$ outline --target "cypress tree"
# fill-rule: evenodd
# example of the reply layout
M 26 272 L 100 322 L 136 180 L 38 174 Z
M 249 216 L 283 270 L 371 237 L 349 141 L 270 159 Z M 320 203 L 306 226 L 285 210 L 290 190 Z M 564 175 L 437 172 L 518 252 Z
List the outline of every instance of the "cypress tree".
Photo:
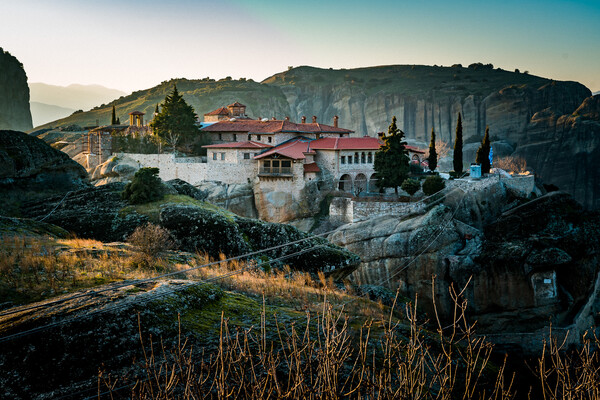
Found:
M 486 127 L 485 135 L 480 146 L 477 151 L 476 159 L 476 163 L 481 165 L 481 170 L 482 174 L 490 172 L 490 166 L 489 155 L 491 146 L 489 136 L 489 127 Z
M 378 152 L 375 153 L 374 167 L 377 184 L 380 188 L 393 187 L 397 194 L 397 189 L 404 181 L 408 176 L 410 171 L 408 150 L 406 148 L 406 143 L 404 140 L 404 132 L 398 129 L 396 123 L 395 115 L 388 129 L 388 134 L 383 139 L 384 143 Z
M 435 144 L 436 138 L 435 133 L 433 127 L 431 133 L 431 138 L 429 148 L 428 164 L 431 171 L 434 171 L 437 167 L 437 154 Z
M 114 106 L 113 104 L 112 109 L 112 114 L 111 121 L 111 125 L 115 125 L 118 124 L 116 116 L 115 104 Z
M 453 161 L 454 170 L 457 175 L 462 174 L 463 170 L 463 149 L 462 126 L 462 121 L 460 112 L 459 111 L 457 124 L 456 129 L 456 134 L 454 146 Z

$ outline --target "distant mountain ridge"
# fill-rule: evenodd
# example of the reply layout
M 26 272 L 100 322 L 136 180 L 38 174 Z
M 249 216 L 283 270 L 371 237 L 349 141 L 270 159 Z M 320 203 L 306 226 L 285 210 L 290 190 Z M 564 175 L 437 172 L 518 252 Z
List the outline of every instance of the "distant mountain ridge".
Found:
M 64 118 L 72 114 L 76 110 L 74 109 L 68 108 L 32 101 L 31 100 L 30 105 L 33 122 L 33 126 L 37 126 L 59 119 Z
M 41 83 L 29 83 L 31 101 L 75 110 L 87 110 L 93 107 L 116 99 L 126 94 L 126 93 L 116 89 L 107 88 L 100 85 L 90 85 L 72 84 L 66 87 Z
M 39 128 L 76 124 L 81 126 L 110 123 L 112 105 L 116 106 L 117 116 L 126 122 L 128 113 L 135 110 L 145 112 L 148 120 L 156 107 L 175 85 L 200 116 L 224 105 L 239 101 L 247 105 L 246 113 L 253 118 L 264 117 L 282 119 L 288 115 L 292 121 L 299 121 L 302 116 L 316 116 L 321 123 L 332 124 L 334 115 L 339 115 L 339 126 L 355 130 L 355 136 L 373 135 L 386 130 L 393 116 L 398 118 L 398 127 L 406 133 L 407 138 L 419 141 L 426 147 L 432 128 L 440 139 L 452 144 L 458 113 L 462 113 L 464 142 L 472 143 L 480 142 L 487 125 L 493 140 L 501 140 L 514 150 L 514 155 L 526 157 L 527 162 L 545 181 L 571 193 L 588 208 L 600 208 L 600 169 L 594 162 L 600 153 L 600 120 L 596 117 L 598 102 L 583 102 L 593 94 L 589 89 L 577 82 L 559 81 L 517 72 L 496 69 L 490 64 L 473 63 L 467 67 L 460 65 L 445 67 L 410 65 L 399 65 L 337 70 L 302 66 L 278 73 L 260 82 L 245 79 L 199 80 L 176 79 L 165 81 L 153 88 L 134 92 L 105 105 L 45 125 Z

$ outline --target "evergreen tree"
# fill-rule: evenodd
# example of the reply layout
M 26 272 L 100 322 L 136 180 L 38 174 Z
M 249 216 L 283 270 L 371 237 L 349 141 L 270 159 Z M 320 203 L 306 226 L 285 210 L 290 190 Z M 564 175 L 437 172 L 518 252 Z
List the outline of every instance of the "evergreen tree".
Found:
M 456 129 L 456 134 L 454 146 L 453 161 L 454 170 L 457 175 L 462 174 L 463 170 L 463 150 L 462 127 L 462 122 L 461 115 L 459 112 L 458 119 Z
M 131 182 L 126 185 L 125 189 L 122 193 L 122 198 L 129 201 L 130 204 L 142 204 L 158 200 L 162 198 L 164 194 L 164 189 L 161 181 L 158 176 L 159 172 L 159 168 L 140 168 L 135 174 Z
M 481 165 L 481 172 L 482 174 L 490 172 L 490 167 L 489 155 L 491 146 L 489 136 L 489 127 L 486 127 L 485 135 L 480 146 L 477 151 L 476 158 L 476 163 Z
M 119 123 L 118 122 L 116 116 L 116 112 L 115 105 L 113 105 L 112 108 L 112 114 L 111 121 L 111 125 L 115 125 Z
M 428 164 L 431 171 L 434 171 L 437 167 L 437 154 L 435 144 L 436 138 L 435 133 L 433 128 L 432 127 L 431 138 L 429 148 Z
M 401 186 L 401 188 L 411 196 L 413 196 L 421 187 L 421 185 L 419 181 L 411 178 L 406 178 L 408 179 L 405 179 Z
M 398 129 L 396 123 L 395 115 L 388 129 L 388 134 L 383 137 L 384 144 L 375 155 L 374 166 L 377 184 L 380 188 L 393 187 L 397 193 L 399 187 L 409 175 L 409 157 L 404 140 L 404 132 Z
M 196 115 L 193 109 L 182 97 L 175 86 L 172 93 L 166 96 L 165 100 L 162 104 L 162 109 L 154 118 L 150 125 L 157 136 L 163 144 L 169 144 L 173 147 L 179 143 L 182 143 L 184 147 L 190 147 L 193 142 L 199 138 L 199 129 L 196 123 Z

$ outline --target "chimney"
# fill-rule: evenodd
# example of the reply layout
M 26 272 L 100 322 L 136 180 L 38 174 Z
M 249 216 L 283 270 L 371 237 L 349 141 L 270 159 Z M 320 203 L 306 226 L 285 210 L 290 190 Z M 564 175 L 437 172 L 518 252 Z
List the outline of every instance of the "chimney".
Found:
M 314 116 L 312 118 L 312 123 L 317 123 L 317 118 L 318 117 Z
M 302 116 L 301 121 L 301 122 L 303 125 L 306 121 L 306 116 Z
M 337 128 L 338 126 L 338 120 L 339 118 L 336 114 L 333 119 L 333 126 Z
M 275 116 L 273 116 L 272 119 L 274 122 L 276 120 Z
M 288 116 L 286 116 L 285 119 L 285 121 L 290 121 L 290 117 Z

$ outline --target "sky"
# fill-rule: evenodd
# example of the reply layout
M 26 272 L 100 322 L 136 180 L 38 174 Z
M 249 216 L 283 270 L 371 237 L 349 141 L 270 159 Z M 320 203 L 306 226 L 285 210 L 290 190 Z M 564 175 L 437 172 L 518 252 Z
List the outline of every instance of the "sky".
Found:
M 594 92 L 600 90 L 600 1 L 516 0 L 491 1 L 399 0 L 360 1 L 352 0 L 307 0 L 301 1 L 273 0 L 160 0 L 0 0 L 0 46 L 18 58 L 24 65 L 29 81 L 65 86 L 71 84 L 98 84 L 127 92 L 149 88 L 172 78 L 250 78 L 260 81 L 291 66 L 307 65 L 326 68 L 349 68 L 396 64 L 448 65 L 481 62 L 508 70 L 518 69 L 543 77 L 581 82 Z

